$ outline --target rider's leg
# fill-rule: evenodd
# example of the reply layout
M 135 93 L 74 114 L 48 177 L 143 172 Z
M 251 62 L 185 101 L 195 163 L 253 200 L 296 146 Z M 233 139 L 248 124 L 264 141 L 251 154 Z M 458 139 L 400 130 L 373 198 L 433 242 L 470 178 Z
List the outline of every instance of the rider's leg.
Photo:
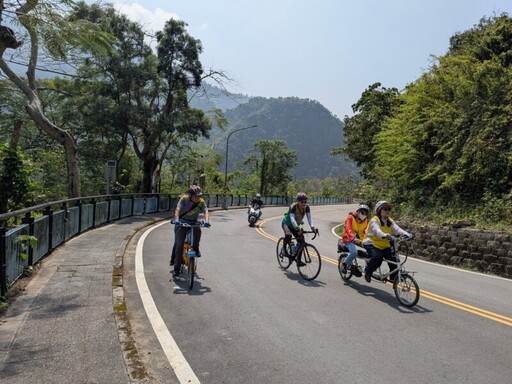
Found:
M 176 256 L 177 240 L 177 236 L 176 236 L 178 228 L 179 228 L 178 226 L 174 226 L 174 242 L 171 256 L 170 265 L 173 266 L 175 262 Z
M 356 258 L 357 253 L 357 249 L 355 243 L 353 242 L 349 242 L 351 243 L 345 243 L 346 248 L 349 250 L 349 255 L 346 257 L 345 262 L 347 266 L 350 266 L 355 258 Z
M 387 248 L 383 250 L 384 260 L 398 261 L 397 258 L 392 256 L 391 252 L 391 248 Z M 397 268 L 397 264 L 389 263 L 387 263 L 389 268 L 389 271 L 392 271 Z M 394 281 L 395 278 L 397 274 L 397 272 L 395 272 L 389 275 L 389 277 L 390 281 Z
M 365 269 L 365 280 L 370 283 L 372 273 L 378 268 L 379 268 L 381 264 L 383 259 L 383 255 L 381 250 L 372 246 L 368 246 L 367 249 L 371 258 L 367 265 Z
M 181 268 L 182 260 L 182 256 L 184 244 L 188 228 L 184 227 L 179 227 L 176 233 L 176 253 L 175 251 L 176 258 L 175 258 L 173 274 L 175 275 L 179 274 Z
M 291 242 L 292 238 L 292 233 L 290 229 L 285 222 L 284 224 L 283 222 L 282 227 L 284 234 L 284 238 L 283 247 L 285 251 L 285 252 L 288 256 L 288 247 Z
M 197 257 L 200 257 L 201 255 L 199 249 L 199 245 L 201 237 L 202 232 L 200 227 L 194 227 L 193 230 L 194 231 L 193 236 L 194 238 L 193 248 L 196 253 Z

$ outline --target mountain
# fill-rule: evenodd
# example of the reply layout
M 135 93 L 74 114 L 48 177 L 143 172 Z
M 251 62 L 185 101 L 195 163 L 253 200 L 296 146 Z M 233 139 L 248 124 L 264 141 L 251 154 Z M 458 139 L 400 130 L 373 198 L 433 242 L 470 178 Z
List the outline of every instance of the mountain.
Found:
M 218 91 L 218 97 L 209 99 L 210 107 L 204 110 L 214 107 L 223 109 L 230 126 L 225 130 L 214 128 L 211 133 L 209 143 L 224 154 L 227 137 L 232 130 L 257 124 L 257 128 L 249 129 L 234 133 L 229 140 L 229 153 L 228 170 L 232 171 L 236 162 L 242 162 L 253 148 L 256 141 L 264 139 L 284 140 L 287 146 L 296 151 L 298 158 L 298 164 L 294 171 L 294 179 L 317 178 L 348 176 L 359 178 L 359 170 L 355 164 L 345 160 L 342 156 L 330 157 L 330 151 L 334 148 L 344 145 L 343 130 L 343 123 L 328 110 L 318 101 L 294 97 L 278 98 L 250 97 L 238 94 L 233 94 L 223 99 Z M 231 104 L 236 106 L 224 109 L 220 106 Z

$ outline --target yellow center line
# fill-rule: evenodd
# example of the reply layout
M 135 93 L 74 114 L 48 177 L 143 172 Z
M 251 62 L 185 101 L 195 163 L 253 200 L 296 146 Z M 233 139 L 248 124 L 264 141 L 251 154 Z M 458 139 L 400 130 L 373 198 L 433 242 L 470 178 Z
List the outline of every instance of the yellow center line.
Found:
M 512 327 L 512 318 L 467 304 L 421 289 L 420 292 L 422 297 L 435 301 L 460 310 L 506 325 Z M 283 218 L 280 216 L 274 216 L 261 221 L 256 227 L 256 231 L 261 235 L 273 241 L 277 242 L 279 238 L 271 235 L 264 231 L 262 227 L 266 223 L 270 221 Z M 337 266 L 338 262 L 337 260 L 327 256 L 321 255 L 321 258 L 327 262 Z

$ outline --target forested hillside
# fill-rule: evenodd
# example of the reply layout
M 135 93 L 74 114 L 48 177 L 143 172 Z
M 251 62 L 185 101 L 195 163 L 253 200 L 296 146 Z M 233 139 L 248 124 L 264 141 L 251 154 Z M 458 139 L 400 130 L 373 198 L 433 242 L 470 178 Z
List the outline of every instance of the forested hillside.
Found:
M 472 218 L 482 222 L 492 223 L 501 222 L 512 223 L 512 113 L 512 19 L 506 14 L 484 19 L 472 29 L 452 36 L 447 54 L 436 59 L 431 68 L 402 92 L 383 87 L 379 82 L 368 87 L 354 106 L 354 117 L 345 118 L 345 136 L 349 155 L 362 166 L 366 178 L 377 188 L 375 195 L 387 197 L 415 214 L 420 210 L 428 214 L 435 212 L 452 217 Z M 369 143 L 364 137 L 374 138 Z
M 358 170 L 354 163 L 345 161 L 341 156 L 335 157 L 330 156 L 330 151 L 335 147 L 343 145 L 343 123 L 317 101 L 293 97 L 283 98 L 273 98 L 253 97 L 247 102 L 224 112 L 229 122 L 229 127 L 227 131 L 213 129 L 211 133 L 211 140 L 214 144 L 216 149 L 224 151 L 227 135 L 230 130 L 257 124 L 258 128 L 242 131 L 231 136 L 229 144 L 229 169 L 233 169 L 235 163 L 243 161 L 257 140 L 266 139 L 277 139 L 284 140 L 287 146 L 297 152 L 298 158 L 298 165 L 294 173 L 295 179 L 349 176 L 358 177 Z

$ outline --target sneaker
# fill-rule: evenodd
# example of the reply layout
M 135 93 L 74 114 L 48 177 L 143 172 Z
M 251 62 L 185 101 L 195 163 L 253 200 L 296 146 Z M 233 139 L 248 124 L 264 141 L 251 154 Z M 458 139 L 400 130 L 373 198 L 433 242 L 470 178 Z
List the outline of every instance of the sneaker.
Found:
M 351 270 L 354 276 L 359 277 L 363 276 L 362 275 L 362 274 L 358 267 L 354 265 L 351 265 Z
M 174 265 L 174 259 L 171 259 L 169 265 L 172 266 Z
M 371 281 L 371 275 L 365 272 L 364 279 L 365 277 L 366 282 L 370 283 Z
M 348 270 L 347 272 L 347 265 L 344 261 L 342 264 L 342 270 L 341 270 L 343 274 L 347 274 Z
M 173 270 L 172 272 L 172 276 L 178 276 L 180 275 L 180 271 L 178 270 Z
M 306 262 L 305 264 L 301 259 L 297 259 L 296 262 L 298 267 L 306 266 Z

